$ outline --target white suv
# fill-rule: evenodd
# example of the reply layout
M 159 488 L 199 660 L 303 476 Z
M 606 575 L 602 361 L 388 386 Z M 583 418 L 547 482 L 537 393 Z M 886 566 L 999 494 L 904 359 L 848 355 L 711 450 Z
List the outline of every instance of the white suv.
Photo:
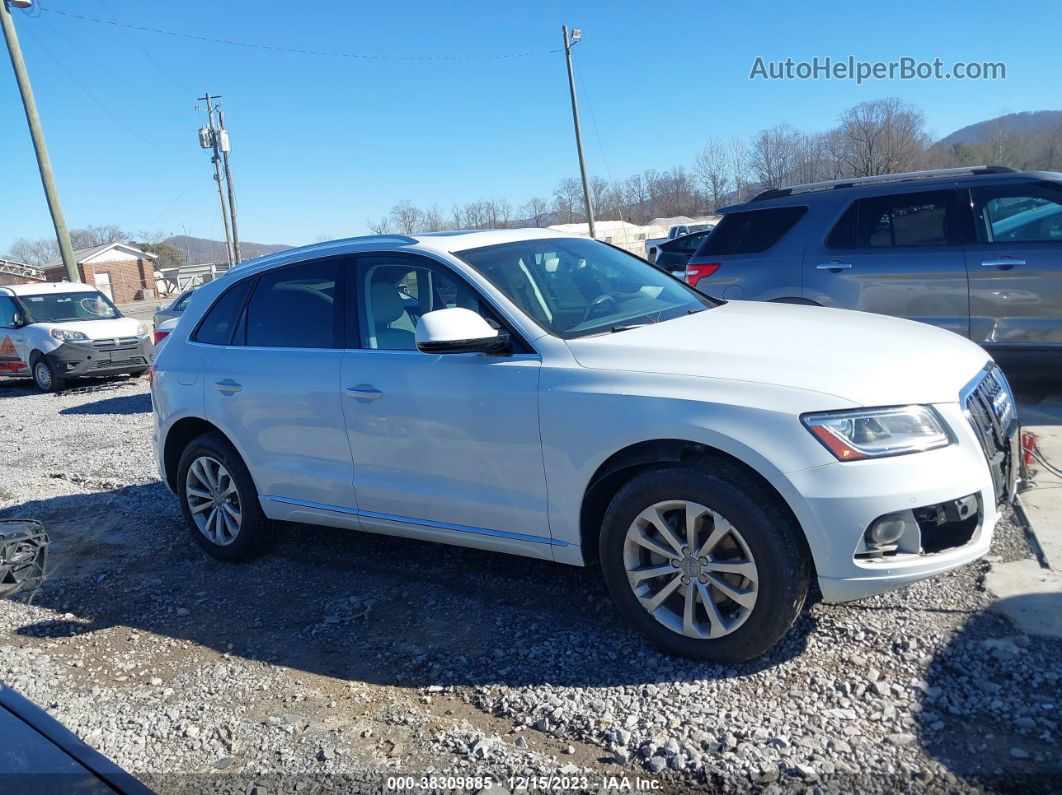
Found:
M 147 372 L 154 355 L 152 340 L 145 325 L 134 319 L 125 317 L 109 299 L 94 287 L 79 283 L 63 282 L 0 286 L 0 375 L 30 376 L 41 391 L 61 391 L 69 379 L 80 376 L 98 376 L 125 373 L 136 376 Z
M 1012 497 L 1017 423 L 1009 386 L 981 348 L 950 332 L 890 317 L 803 306 L 712 300 L 621 249 L 544 229 L 353 238 L 286 251 L 247 263 L 199 289 L 157 359 L 152 386 L 159 466 L 197 541 L 218 559 L 239 560 L 263 550 L 276 520 L 388 533 L 583 565 L 596 558 L 620 613 L 660 648 L 726 663 L 753 658 L 780 640 L 799 613 L 814 577 L 828 602 L 856 599 L 919 580 L 976 559 L 988 550 L 999 505 Z

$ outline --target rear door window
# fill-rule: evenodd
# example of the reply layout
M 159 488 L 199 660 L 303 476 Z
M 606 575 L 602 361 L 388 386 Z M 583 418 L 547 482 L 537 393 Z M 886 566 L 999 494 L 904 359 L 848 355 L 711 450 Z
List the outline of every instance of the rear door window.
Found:
M 336 290 L 339 273 L 339 259 L 330 259 L 269 271 L 260 276 L 248 303 L 246 314 L 246 346 L 253 347 L 294 348 L 341 348 L 337 341 L 338 321 Z
M 765 251 L 775 245 L 807 212 L 807 206 L 789 206 L 728 213 L 714 229 L 698 254 L 711 256 L 756 253 Z
M 827 247 L 833 249 L 941 246 L 956 242 L 954 191 L 932 191 L 873 197 L 857 200 L 850 205 L 827 237 Z

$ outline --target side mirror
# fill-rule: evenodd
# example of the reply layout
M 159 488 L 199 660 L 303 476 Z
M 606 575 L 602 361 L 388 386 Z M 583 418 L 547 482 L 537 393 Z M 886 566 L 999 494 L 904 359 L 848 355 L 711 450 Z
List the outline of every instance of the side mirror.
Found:
M 25 318 L 23 314 L 17 312 L 12 315 L 12 328 L 20 328 L 26 325 Z
M 429 312 L 420 317 L 415 334 L 417 347 L 421 352 L 435 354 L 448 354 L 476 352 L 494 354 L 504 354 L 510 350 L 511 344 L 508 335 L 493 328 L 478 314 L 468 309 L 456 307 Z

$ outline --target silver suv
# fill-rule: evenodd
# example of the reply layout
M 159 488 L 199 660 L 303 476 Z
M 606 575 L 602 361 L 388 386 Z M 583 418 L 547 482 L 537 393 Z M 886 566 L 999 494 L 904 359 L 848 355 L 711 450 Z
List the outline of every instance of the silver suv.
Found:
M 1020 172 L 1000 166 L 980 166 L 817 183 L 765 191 L 746 203 L 721 210 L 725 217 L 689 261 L 687 282 L 717 298 L 763 300 L 847 308 L 896 316 L 934 324 L 972 339 L 1002 361 L 1062 354 L 1062 173 Z

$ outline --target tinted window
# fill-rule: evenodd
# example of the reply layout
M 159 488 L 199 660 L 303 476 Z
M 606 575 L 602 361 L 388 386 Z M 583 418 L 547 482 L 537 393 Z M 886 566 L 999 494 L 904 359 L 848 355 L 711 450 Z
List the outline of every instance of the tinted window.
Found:
M 336 347 L 335 323 L 336 319 L 334 296 L 340 261 L 332 259 L 267 272 L 260 276 L 248 304 L 246 316 L 246 345 L 253 347 L 328 348 Z
M 421 316 L 428 312 L 446 308 L 461 307 L 477 312 L 495 327 L 499 327 L 490 309 L 482 302 L 478 293 L 446 268 L 426 260 L 403 257 L 391 258 L 380 256 L 359 259 L 356 292 L 360 324 L 359 337 L 364 348 L 388 350 L 416 350 L 415 330 Z
M 177 300 L 173 307 L 173 311 L 185 311 L 193 293 L 190 290 Z
M 527 240 L 466 250 L 456 254 L 486 278 L 511 301 L 546 330 L 564 339 L 621 330 L 631 326 L 659 322 L 702 310 L 713 305 L 709 299 L 644 261 L 621 250 L 595 241 L 577 238 Z
M 783 207 L 728 213 L 714 229 L 698 253 L 702 255 L 724 255 L 762 252 L 776 244 L 796 223 L 807 212 L 807 206 Z
M 215 302 L 202 321 L 194 337 L 195 341 L 208 344 L 227 345 L 231 342 L 233 333 L 250 286 L 253 279 L 244 279 L 226 291 Z
M 857 200 L 846 210 L 827 238 L 827 246 L 831 248 L 879 248 L 948 245 L 953 224 L 952 191 L 935 191 L 874 197 Z
M 5 296 L 0 296 L 0 327 L 6 327 L 10 328 L 14 326 L 14 315 L 19 311 L 13 299 Z
M 1051 183 L 1036 183 L 1020 185 L 1000 185 L 971 188 L 978 241 L 985 243 L 1021 241 L 1062 242 L 1062 189 Z

